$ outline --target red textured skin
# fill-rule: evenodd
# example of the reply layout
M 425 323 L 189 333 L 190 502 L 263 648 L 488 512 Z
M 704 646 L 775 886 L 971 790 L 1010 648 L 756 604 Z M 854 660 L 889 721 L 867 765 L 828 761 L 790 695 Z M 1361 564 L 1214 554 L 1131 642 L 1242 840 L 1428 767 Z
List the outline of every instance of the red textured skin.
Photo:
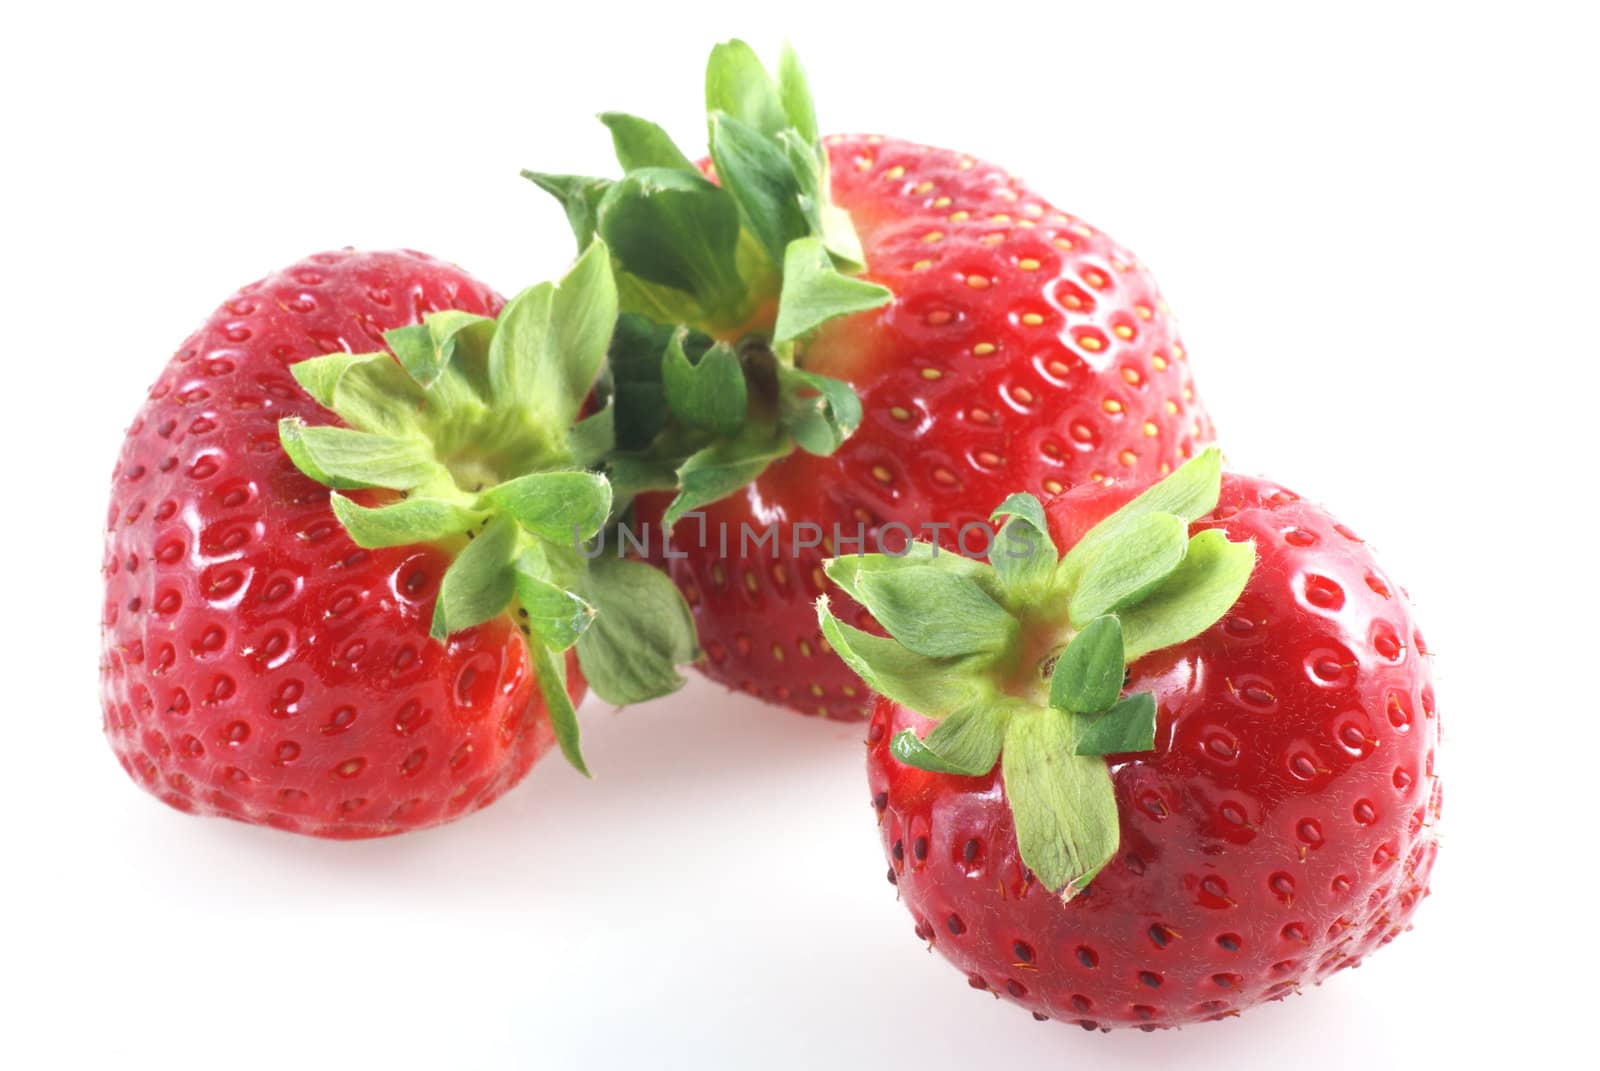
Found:
M 519 630 L 506 617 L 436 643 L 426 634 L 446 554 L 429 546 L 365 551 L 351 543 L 329 508 L 329 491 L 296 471 L 278 444 L 277 421 L 291 414 L 319 424 L 335 419 L 300 389 L 287 365 L 324 352 L 381 350 L 383 333 L 446 307 L 493 315 L 503 303 L 491 290 L 454 267 L 417 252 L 321 253 L 242 289 L 187 340 L 165 369 L 130 427 L 114 473 L 106 542 L 101 671 L 105 730 L 121 764 L 138 783 L 180 811 L 223 816 L 326 837 L 371 837 L 437 824 L 479 809 L 515 784 L 555 741 Z M 570 692 L 579 701 L 586 688 L 571 661 Z
M 822 576 L 823 549 L 739 552 L 740 528 L 812 522 L 851 537 L 864 522 L 871 551 L 877 527 L 887 522 L 961 524 L 983 520 L 1011 492 L 1047 495 L 1090 481 L 1151 479 L 1164 474 L 1214 437 L 1209 419 L 1196 399 L 1183 348 L 1152 277 L 1106 235 L 1061 212 L 1003 171 L 960 154 L 891 139 L 849 136 L 828 138 L 834 198 L 854 219 L 869 262 L 865 277 L 886 285 L 897 295 L 892 305 L 824 325 L 801 357 L 804 368 L 847 379 L 861 395 L 865 419 L 856 434 L 828 459 L 797 452 L 772 466 L 745 490 L 705 510 L 710 532 L 729 531 L 730 555 L 698 548 L 698 528 L 683 521 L 673 540 L 689 557 L 665 563 L 693 608 L 706 656 L 699 668 L 714 680 L 805 713 L 853 720 L 866 716 L 867 690 L 821 640 L 813 602 L 826 589 L 842 619 L 859 623 L 860 609 Z M 654 527 L 667 501 L 646 496 L 636 516 Z
M 1379 569 L 1367 548 L 1322 509 L 1262 480 L 1228 475 L 1218 511 L 1197 526 L 1256 540 L 1260 564 L 1237 604 L 1223 620 L 1194 640 L 1134 663 L 1129 689 L 1154 691 L 1160 713 L 1154 752 L 1111 758 L 1121 825 L 1121 850 L 1081 896 L 1064 905 L 1024 872 L 999 777 L 963 778 L 928 773 L 898 764 L 887 751 L 891 735 L 907 727 L 925 735 L 931 722 L 881 699 L 869 727 L 868 778 L 891 874 L 918 931 L 979 988 L 993 991 L 1039 1015 L 1097 1027 L 1161 1027 L 1227 1016 L 1348 967 L 1404 930 L 1427 888 L 1435 856 L 1439 785 L 1434 769 L 1439 732 L 1427 652 L 1403 594 Z M 1133 493 L 1086 488 L 1066 494 L 1047 507 L 1062 547 Z

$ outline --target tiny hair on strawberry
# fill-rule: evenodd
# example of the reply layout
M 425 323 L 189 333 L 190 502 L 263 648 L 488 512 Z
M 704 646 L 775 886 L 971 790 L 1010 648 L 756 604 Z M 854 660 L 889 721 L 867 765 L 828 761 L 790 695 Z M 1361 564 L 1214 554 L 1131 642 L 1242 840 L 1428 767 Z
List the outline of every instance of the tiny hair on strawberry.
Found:
M 698 668 L 719 682 L 807 714 L 850 720 L 867 716 L 869 697 L 817 628 L 812 602 L 827 592 L 838 614 L 860 623 L 863 611 L 821 568 L 840 540 L 875 539 L 895 524 L 933 533 L 947 551 L 1008 492 L 1049 495 L 1083 483 L 1155 479 L 1170 472 L 1214 438 L 1171 313 L 1150 273 L 1127 249 L 1000 168 L 966 154 L 876 135 L 822 136 L 802 66 L 787 48 L 770 74 L 747 44 L 735 39 L 714 47 L 705 72 L 708 156 L 696 162 L 655 123 L 623 113 L 603 114 L 623 175 L 607 178 L 528 172 L 528 177 L 560 200 L 582 248 L 597 234 L 608 243 L 617 271 L 622 324 L 610 355 L 618 382 L 618 447 L 607 468 L 631 522 L 690 601 L 705 654 Z M 681 556 L 660 553 L 666 528 Z M 794 531 L 799 524 L 816 526 L 815 540 Z
M 435 825 L 482 808 L 510 788 L 554 745 L 584 773 L 575 708 L 589 689 L 619 705 L 674 691 L 695 651 L 692 621 L 678 591 L 652 567 L 584 551 L 611 517 L 612 490 L 597 465 L 612 444 L 612 405 L 602 365 L 618 316 L 609 253 L 596 242 L 559 282 L 534 285 L 506 302 L 461 270 L 419 253 L 339 251 L 315 255 L 237 291 L 178 349 L 128 430 L 115 471 L 105 544 L 101 674 L 105 729 L 117 758 L 135 781 L 177 809 L 330 838 L 372 837 Z
M 1001 527 L 985 564 L 914 543 L 904 555 L 838 556 L 827 573 L 871 614 L 886 635 L 861 630 L 834 616 L 824 595 L 818 617 L 832 646 L 878 696 L 868 731 L 868 784 L 893 882 L 921 937 L 967 976 L 969 983 L 1046 1017 L 1094 1029 L 1167 1027 L 1228 1017 L 1349 968 L 1408 928 L 1437 856 L 1439 726 L 1428 652 L 1405 595 L 1348 526 L 1278 484 L 1225 471 L 1211 448 L 1156 484 L 1084 486 L 1043 503 L 1026 493 L 1009 496 L 994 513 Z

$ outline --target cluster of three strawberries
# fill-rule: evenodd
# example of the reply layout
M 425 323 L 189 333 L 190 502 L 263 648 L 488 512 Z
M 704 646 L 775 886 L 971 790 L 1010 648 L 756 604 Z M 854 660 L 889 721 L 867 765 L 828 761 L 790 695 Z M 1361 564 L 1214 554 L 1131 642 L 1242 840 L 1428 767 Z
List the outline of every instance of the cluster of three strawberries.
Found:
M 1224 472 L 1169 310 L 1136 258 L 995 167 L 961 154 L 874 136 L 820 138 L 801 67 L 786 51 L 773 77 L 739 41 L 714 49 L 706 78 L 710 157 L 694 163 L 652 122 L 608 113 L 622 178 L 529 174 L 564 206 L 581 254 L 565 278 L 502 299 L 457 269 L 414 253 L 320 254 L 238 292 L 175 355 L 131 428 L 116 472 L 107 538 L 103 686 L 107 732 L 128 773 L 173 806 L 332 838 L 386 835 L 447 821 L 492 802 L 553 745 L 584 770 L 575 707 L 588 689 L 617 705 L 648 701 L 682 685 L 681 665 L 802 713 L 868 722 L 870 792 L 895 882 L 917 929 L 983 989 L 1090 1029 L 1219 1019 L 1347 967 L 1400 931 L 1426 890 L 1435 848 L 1437 724 L 1426 649 L 1403 596 L 1347 527 L 1275 483 Z

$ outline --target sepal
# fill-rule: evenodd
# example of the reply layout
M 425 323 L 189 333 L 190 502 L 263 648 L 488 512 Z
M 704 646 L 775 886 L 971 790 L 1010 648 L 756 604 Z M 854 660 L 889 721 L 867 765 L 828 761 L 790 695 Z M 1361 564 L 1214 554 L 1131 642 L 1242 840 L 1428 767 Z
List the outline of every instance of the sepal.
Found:
M 779 365 L 779 407 L 781 424 L 801 449 L 818 456 L 831 456 L 858 427 L 863 416 L 859 398 L 849 384 L 834 378 L 784 365 Z
M 515 586 L 512 563 L 518 552 L 517 526 L 508 517 L 497 517 L 478 533 L 457 556 L 443 574 L 429 633 L 434 639 L 442 641 L 449 635 L 481 624 L 503 613 L 511 603 Z
M 1132 695 L 1118 701 L 1107 710 L 1085 721 L 1080 727 L 1074 750 L 1077 755 L 1094 756 L 1150 751 L 1154 746 L 1157 709 L 1153 694 L 1145 692 Z
M 483 353 L 496 330 L 495 319 L 457 310 L 442 310 L 429 316 L 423 324 L 404 327 L 385 332 L 384 339 L 402 367 L 420 387 L 426 389 L 434 386 L 447 368 L 458 359 L 458 347 L 470 347 L 476 352 Z M 311 362 L 299 362 L 298 368 Z
M 739 209 L 732 196 L 700 175 L 665 168 L 647 168 L 630 172 L 608 189 L 597 207 L 598 231 L 610 248 L 620 270 L 651 286 L 648 308 L 627 310 L 643 312 L 662 323 L 720 321 L 734 316 L 749 303 L 737 260 L 740 231 Z M 663 295 L 660 287 L 676 293 Z
M 590 563 L 583 592 L 598 612 L 593 624 L 577 639 L 577 653 L 590 687 L 605 701 L 619 705 L 644 701 L 678 690 L 686 681 L 676 668 L 699 657 L 692 617 L 678 589 L 664 573 L 644 563 L 601 556 Z
M 757 424 L 747 424 L 736 438 L 716 440 L 688 457 L 676 470 L 677 493 L 664 515 L 664 523 L 670 527 L 686 514 L 728 496 L 758 477 L 771 462 L 786 455 L 790 448 L 789 440 L 774 429 Z
M 1069 620 L 1073 627 L 1082 628 L 1095 618 L 1138 602 L 1152 591 L 1179 566 L 1187 552 L 1187 522 L 1171 513 L 1149 513 L 1130 520 L 1122 527 L 1120 537 L 1107 544 L 1085 565 L 1069 601 Z
M 1083 570 L 1110 544 L 1125 538 L 1129 529 L 1148 515 L 1160 513 L 1171 514 L 1190 524 L 1215 509 L 1220 496 L 1222 463 L 1220 450 L 1212 446 L 1193 458 L 1090 529 L 1065 555 L 1058 566 L 1055 587 L 1073 591 Z
M 1100 757 L 1076 755 L 1073 726 L 1069 715 L 1051 709 L 1010 720 L 1001 753 L 1003 783 L 1013 817 L 1022 861 L 1048 889 L 1068 898 L 1087 886 L 1118 850 L 1120 831 L 1114 791 L 1106 763 Z
M 555 652 L 564 652 L 577 642 L 596 617 L 597 610 L 581 597 L 554 584 L 543 575 L 544 571 L 537 555 L 525 554 L 513 565 L 513 586 L 519 609 L 519 615 L 543 644 Z
M 523 169 L 521 175 L 555 198 L 562 207 L 580 249 L 587 248 L 598 232 L 599 205 L 613 184 L 612 180 L 592 177 L 540 173 Z
M 1230 609 L 1241 595 L 1253 571 L 1257 555 L 1253 543 L 1229 541 L 1223 532 L 1213 529 L 1198 533 L 1189 540 L 1185 560 L 1146 598 L 1121 614 L 1127 650 L 1126 657 L 1131 661 L 1150 652 L 1187 641 L 1207 629 Z
M 891 751 L 901 762 L 920 769 L 963 776 L 980 776 L 992 770 L 999 757 L 1006 730 L 1013 712 L 1011 703 L 997 701 L 976 704 L 958 709 L 942 720 L 921 740 L 909 729 L 896 735 L 891 742 Z
M 865 571 L 856 578 L 860 598 L 890 635 L 912 652 L 934 659 L 993 653 L 1013 647 L 1018 636 L 1018 623 L 974 578 L 931 564 Z
M 552 543 L 576 546 L 594 537 L 605 523 L 611 509 L 611 487 L 604 477 L 585 471 L 556 471 L 530 474 L 502 482 L 479 495 L 479 506 L 508 515 L 529 532 Z
M 543 644 L 536 641 L 529 644 L 530 654 L 539 688 L 559 747 L 567 761 L 583 776 L 592 777 L 581 752 L 580 743 L 580 731 L 575 710 L 567 690 L 565 657 L 551 650 Z
M 483 522 L 487 515 L 450 500 L 417 495 L 404 498 L 389 504 L 373 508 L 362 506 L 336 491 L 330 495 L 330 504 L 336 517 L 357 545 L 369 549 L 435 542 L 459 535 Z
M 292 462 L 306 475 L 324 485 L 341 490 L 372 488 L 406 490 L 437 479 L 441 470 L 426 442 L 415 438 L 401 438 L 332 426 L 308 425 L 298 417 L 286 417 L 279 422 L 280 442 Z
M 1094 619 L 1072 639 L 1058 660 L 1052 673 L 1049 698 L 1049 706 L 1070 713 L 1096 713 L 1107 710 L 1117 701 L 1122 689 L 1125 673 L 1125 656 L 1122 625 L 1116 616 L 1106 615 Z
M 671 413 L 686 427 L 718 436 L 731 437 L 739 432 L 746 418 L 747 390 L 744 373 L 734 349 L 724 343 L 716 343 L 702 350 L 693 362 L 685 351 L 688 329 L 680 327 L 668 340 L 662 366 L 662 384 L 665 401 Z
M 719 181 L 739 205 L 744 226 L 754 235 L 773 264 L 784 263 L 786 246 L 807 234 L 807 219 L 800 202 L 800 188 L 781 143 L 720 110 L 710 114 L 710 152 Z
M 955 709 L 979 701 L 985 694 L 978 680 L 952 672 L 949 662 L 916 654 L 894 640 L 874 635 L 840 621 L 829 609 L 829 601 L 825 595 L 818 599 L 819 622 L 824 637 L 835 652 L 872 690 L 931 718 L 942 718 Z
M 891 301 L 894 295 L 886 287 L 841 273 L 834 264 L 822 238 L 797 238 L 786 247 L 783 259 L 783 280 L 773 337 L 779 344 L 795 339 L 838 317 L 877 308 Z
M 791 125 L 784 98 L 752 48 L 741 40 L 733 39 L 714 46 L 707 63 L 705 79 L 705 106 L 708 114 L 722 112 L 734 117 L 762 134 L 771 136 Z M 792 76 L 789 85 L 791 106 L 801 105 L 798 94 L 805 91 L 804 81 L 796 83 Z M 809 119 L 814 129 L 814 113 Z
M 643 168 L 664 168 L 699 175 L 699 169 L 682 152 L 667 133 L 658 124 L 625 113 L 609 112 L 598 116 L 611 133 L 616 157 L 625 172 Z
M 1043 510 L 1037 498 L 1030 494 L 1018 493 L 1010 496 L 991 514 L 991 521 L 1005 520 L 990 549 L 989 558 L 1001 586 L 1011 601 L 1022 602 L 1038 599 L 1049 582 L 1059 559 L 1059 554 L 1050 534 Z

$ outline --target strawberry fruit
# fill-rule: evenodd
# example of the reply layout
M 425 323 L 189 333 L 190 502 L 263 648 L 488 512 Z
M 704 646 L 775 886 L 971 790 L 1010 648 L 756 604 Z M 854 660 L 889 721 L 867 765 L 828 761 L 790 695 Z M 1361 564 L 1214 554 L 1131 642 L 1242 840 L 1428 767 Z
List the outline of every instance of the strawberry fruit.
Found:
M 605 522 L 612 498 L 605 479 L 583 469 L 607 446 L 607 421 L 580 420 L 615 321 L 615 296 L 606 253 L 597 245 L 559 285 L 529 288 L 508 304 L 458 269 L 414 252 L 318 254 L 238 291 L 178 350 L 129 429 L 115 472 L 106 543 L 102 675 L 106 733 L 131 777 L 174 807 L 328 837 L 370 837 L 436 824 L 480 808 L 514 785 L 554 743 L 582 770 L 574 708 L 589 684 L 617 703 L 676 688 L 674 664 L 693 655 L 691 626 L 677 593 L 645 565 L 597 559 L 591 567 L 576 546 Z
M 863 532 L 870 548 L 896 524 L 923 535 L 927 523 L 950 550 L 962 525 L 981 521 L 1012 490 L 1049 494 L 1090 481 L 1153 479 L 1170 471 L 1213 437 L 1172 318 L 1149 272 L 1114 241 L 999 169 L 964 154 L 877 136 L 819 137 L 805 78 L 787 50 L 774 81 L 746 45 L 735 40 L 713 50 L 706 79 L 712 185 L 657 126 L 626 115 L 606 115 L 625 174 L 619 181 L 530 174 L 563 201 L 582 245 L 599 232 L 615 252 L 624 310 L 664 324 L 685 324 L 703 337 L 698 351 L 678 360 L 682 379 L 694 363 L 704 397 L 685 402 L 659 387 L 663 335 L 655 335 L 627 368 L 657 366 L 656 385 L 635 381 L 642 402 L 627 423 L 635 432 L 667 424 L 660 436 L 613 462 L 618 486 L 671 489 L 639 499 L 634 521 L 648 531 L 699 509 L 705 518 L 677 526 L 674 559 L 657 553 L 693 606 L 706 658 L 700 668 L 714 679 L 806 713 L 842 718 L 864 717 L 866 696 L 817 632 L 811 602 L 826 590 L 842 613 L 855 613 L 821 572 L 828 546 Z M 780 548 L 739 539 L 774 524 L 816 524 L 822 539 L 780 532 Z M 734 406 L 719 425 L 706 397 Z
M 1001 508 L 1011 516 L 985 566 L 920 547 L 906 558 L 837 558 L 829 574 L 878 616 L 893 640 L 857 630 L 820 609 L 825 634 L 880 695 L 869 727 L 868 778 L 893 881 L 923 938 L 982 988 L 1046 1017 L 1094 1028 L 1168 1026 L 1229 1016 L 1350 967 L 1404 930 L 1427 888 L 1436 852 L 1438 722 L 1426 648 L 1403 594 L 1346 526 L 1275 483 L 1222 472 L 1211 450 L 1147 490 L 1087 486 L 1040 505 L 1020 495 Z

